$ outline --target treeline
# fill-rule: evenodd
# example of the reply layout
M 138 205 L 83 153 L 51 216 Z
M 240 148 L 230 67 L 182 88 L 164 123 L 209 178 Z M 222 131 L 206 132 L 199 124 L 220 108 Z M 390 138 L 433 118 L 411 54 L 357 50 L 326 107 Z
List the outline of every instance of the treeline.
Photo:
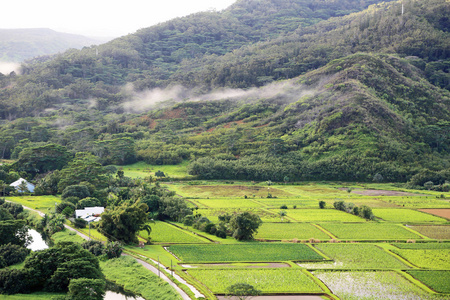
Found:
M 393 182 L 405 182 L 418 170 L 414 168 L 409 168 L 399 164 L 388 163 L 372 158 L 366 158 L 355 156 L 336 156 L 316 161 L 308 161 L 297 155 L 292 154 L 280 157 L 265 155 L 256 155 L 246 156 L 237 160 L 226 160 L 208 157 L 198 159 L 189 165 L 189 174 L 196 175 L 202 179 L 215 179 L 273 181 L 281 182 L 285 181 L 326 180 L 353 181 L 361 181 L 365 182 L 374 180 L 374 176 L 378 173 L 383 176 L 383 181 Z

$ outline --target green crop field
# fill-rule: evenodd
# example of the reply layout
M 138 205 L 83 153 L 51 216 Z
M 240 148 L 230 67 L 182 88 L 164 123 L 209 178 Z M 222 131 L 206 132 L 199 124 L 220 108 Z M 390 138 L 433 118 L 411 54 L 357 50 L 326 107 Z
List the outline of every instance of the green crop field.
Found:
M 288 207 L 289 208 L 294 208 L 295 205 L 297 209 L 298 208 L 318 208 L 318 201 L 313 199 L 293 198 L 255 198 L 254 200 L 259 203 L 268 208 L 279 208 L 284 205 Z
M 450 249 L 450 243 L 394 243 L 393 245 L 401 249 Z
M 289 240 L 295 239 L 304 240 L 312 238 L 317 239 L 324 240 L 331 239 L 328 235 L 316 227 L 310 224 L 302 223 L 264 223 L 258 228 L 258 232 L 256 236 L 257 239 L 280 240 Z
M 437 239 L 449 239 L 450 241 L 450 225 L 429 225 L 425 226 L 411 226 L 412 229 L 430 238 Z
M 361 218 L 351 214 L 333 209 L 320 209 L 290 209 L 286 210 L 287 214 L 287 217 L 291 218 L 299 222 L 310 222 L 312 223 L 317 222 L 364 222 L 365 220 Z M 270 210 L 276 213 L 278 212 L 275 210 Z
M 409 209 L 373 209 L 373 212 L 376 217 L 380 218 L 385 221 L 396 222 L 421 223 L 442 223 L 447 221 L 442 218 L 421 212 Z
M 350 300 L 366 300 L 419 299 L 423 300 L 434 299 L 449 299 L 445 296 L 431 295 L 409 281 L 398 273 L 390 271 L 379 271 L 375 272 L 369 271 L 365 272 L 361 271 L 344 272 L 334 271 L 316 271 L 312 274 L 321 280 L 329 287 L 331 291 L 341 299 Z
M 214 293 L 225 293 L 228 286 L 238 283 L 246 283 L 251 285 L 265 293 L 319 293 L 324 291 L 307 275 L 302 270 L 290 268 L 286 269 L 231 269 L 207 269 L 199 270 L 190 268 L 187 272 L 197 280 L 204 284 Z
M 450 270 L 443 271 L 437 270 L 408 270 L 407 273 L 411 275 L 432 289 L 437 292 L 450 294 Z
M 410 196 L 408 197 L 391 197 L 383 198 L 383 202 L 384 201 L 388 203 L 397 205 L 398 207 L 409 208 L 450 208 L 450 203 L 448 200 L 432 198 L 428 197 L 420 196 Z
M 262 209 L 242 208 L 225 208 L 221 209 L 199 209 L 195 212 L 203 216 L 208 218 L 211 222 L 215 223 L 219 222 L 218 218 L 220 215 L 229 214 L 231 215 L 241 213 L 247 211 L 256 214 L 260 217 L 263 222 L 280 222 L 280 216 L 277 215 L 277 211 L 270 211 Z
M 44 213 L 53 208 L 53 212 L 55 208 L 55 203 L 59 204 L 62 200 L 58 197 L 50 195 L 45 195 L 47 196 L 10 196 L 6 197 L 6 201 L 7 200 L 18 203 L 24 206 L 44 212 Z
M 331 243 L 327 244 L 317 244 L 315 247 L 329 257 L 335 261 L 333 262 L 307 263 L 300 263 L 299 265 L 308 269 L 364 269 L 368 268 L 391 269 L 407 269 L 409 267 L 382 249 L 372 244 L 336 244 Z
M 280 189 L 273 187 L 257 185 L 250 185 L 242 183 L 228 184 L 213 184 L 191 185 L 187 184 L 181 184 L 171 185 L 170 189 L 185 197 L 205 198 L 214 198 L 223 197 L 232 198 L 230 197 L 239 198 L 243 198 L 246 196 L 249 198 L 266 198 L 269 193 L 274 197 L 282 197 L 293 196 L 293 195 Z
M 275 262 L 292 260 L 293 261 L 318 261 L 323 260 L 323 257 L 307 246 L 303 244 L 262 243 L 251 243 L 247 244 L 219 245 L 218 244 L 208 245 L 176 245 L 168 247 L 170 251 L 183 262 L 245 262 Z
M 450 249 L 396 249 L 391 251 L 399 255 L 413 264 L 421 268 L 436 269 L 450 269 Z
M 230 198 L 226 199 L 222 198 L 218 198 L 216 199 L 199 199 L 194 201 L 197 202 L 203 206 L 201 207 L 214 208 L 259 208 L 264 206 L 254 201 L 247 199 L 242 199 Z
M 209 243 L 209 241 L 203 238 L 197 236 L 193 234 L 182 230 L 172 225 L 162 222 L 158 221 L 154 223 L 148 223 L 152 229 L 150 236 L 151 238 L 151 242 L 158 243 Z M 149 234 L 145 231 L 140 231 L 138 235 L 147 240 Z
M 337 237 L 341 239 L 356 240 L 384 240 L 407 239 L 420 239 L 421 237 L 414 233 L 409 231 L 400 225 L 390 224 L 368 223 L 356 224 L 340 224 L 324 223 L 319 225 Z

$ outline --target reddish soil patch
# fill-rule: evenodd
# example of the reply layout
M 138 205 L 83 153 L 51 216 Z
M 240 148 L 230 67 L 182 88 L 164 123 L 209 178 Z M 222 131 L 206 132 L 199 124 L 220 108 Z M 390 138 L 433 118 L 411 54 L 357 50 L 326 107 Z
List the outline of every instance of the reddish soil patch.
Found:
M 450 219 L 450 209 L 420 209 L 420 211 L 434 215 L 448 219 Z
M 183 109 L 177 108 L 179 109 L 173 109 L 165 112 L 161 119 L 169 119 L 180 118 L 185 116 L 185 113 Z
M 417 194 L 405 192 L 396 191 L 382 190 L 374 190 L 368 189 L 366 190 L 353 190 L 352 193 L 368 196 L 427 196 L 425 195 Z M 340 190 L 347 190 L 347 188 L 340 188 Z
M 242 120 L 238 120 L 240 121 L 233 121 L 228 123 L 224 125 L 224 128 L 230 128 L 233 123 L 235 123 L 239 125 L 243 124 L 245 122 Z
M 154 120 L 151 120 L 149 123 L 149 127 L 150 129 L 154 129 L 158 123 Z

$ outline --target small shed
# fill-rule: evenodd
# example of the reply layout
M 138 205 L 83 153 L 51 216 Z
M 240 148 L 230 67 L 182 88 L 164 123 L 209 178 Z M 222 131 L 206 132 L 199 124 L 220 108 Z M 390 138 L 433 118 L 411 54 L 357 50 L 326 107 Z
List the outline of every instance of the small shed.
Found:
M 31 183 L 30 183 L 26 180 L 22 178 L 20 178 L 14 182 L 9 185 L 13 187 L 17 190 L 20 191 L 20 185 L 23 183 L 21 182 L 25 182 L 27 188 L 30 193 L 34 192 L 35 187 L 36 186 Z

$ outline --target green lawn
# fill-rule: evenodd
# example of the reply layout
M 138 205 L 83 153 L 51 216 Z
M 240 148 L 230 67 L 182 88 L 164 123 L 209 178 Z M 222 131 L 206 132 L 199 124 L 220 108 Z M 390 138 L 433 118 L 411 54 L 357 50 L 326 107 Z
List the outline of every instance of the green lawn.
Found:
M 102 270 L 106 278 L 107 279 L 116 283 L 122 286 L 126 289 L 142 296 L 146 299 L 160 299 L 169 300 L 182 299 L 180 295 L 166 282 L 150 271 L 146 269 L 133 258 L 128 256 L 122 257 L 105 261 L 101 261 L 100 264 Z
M 163 222 L 156 221 L 158 222 L 148 224 L 152 229 L 150 236 L 153 243 L 210 243 L 207 239 L 197 236 L 192 233 L 185 231 L 170 224 Z M 142 231 L 138 234 L 145 239 L 149 238 L 148 237 L 148 233 L 146 231 Z
M 123 170 L 125 176 L 133 178 L 139 178 L 137 177 L 144 178 L 150 176 L 155 177 L 155 172 L 160 171 L 164 172 L 165 175 L 170 177 L 177 178 L 184 177 L 182 178 L 187 178 L 194 177 L 187 173 L 187 167 L 189 163 L 187 160 L 178 165 L 151 165 L 141 161 L 130 165 L 121 166 L 117 166 L 118 168 Z
M 38 210 L 45 213 L 49 211 L 49 210 L 53 210 L 54 212 L 55 207 L 55 203 L 59 204 L 62 201 L 59 197 L 51 195 L 46 195 L 44 196 L 10 196 L 6 197 L 6 200 L 12 201 L 28 207 L 34 209 Z

